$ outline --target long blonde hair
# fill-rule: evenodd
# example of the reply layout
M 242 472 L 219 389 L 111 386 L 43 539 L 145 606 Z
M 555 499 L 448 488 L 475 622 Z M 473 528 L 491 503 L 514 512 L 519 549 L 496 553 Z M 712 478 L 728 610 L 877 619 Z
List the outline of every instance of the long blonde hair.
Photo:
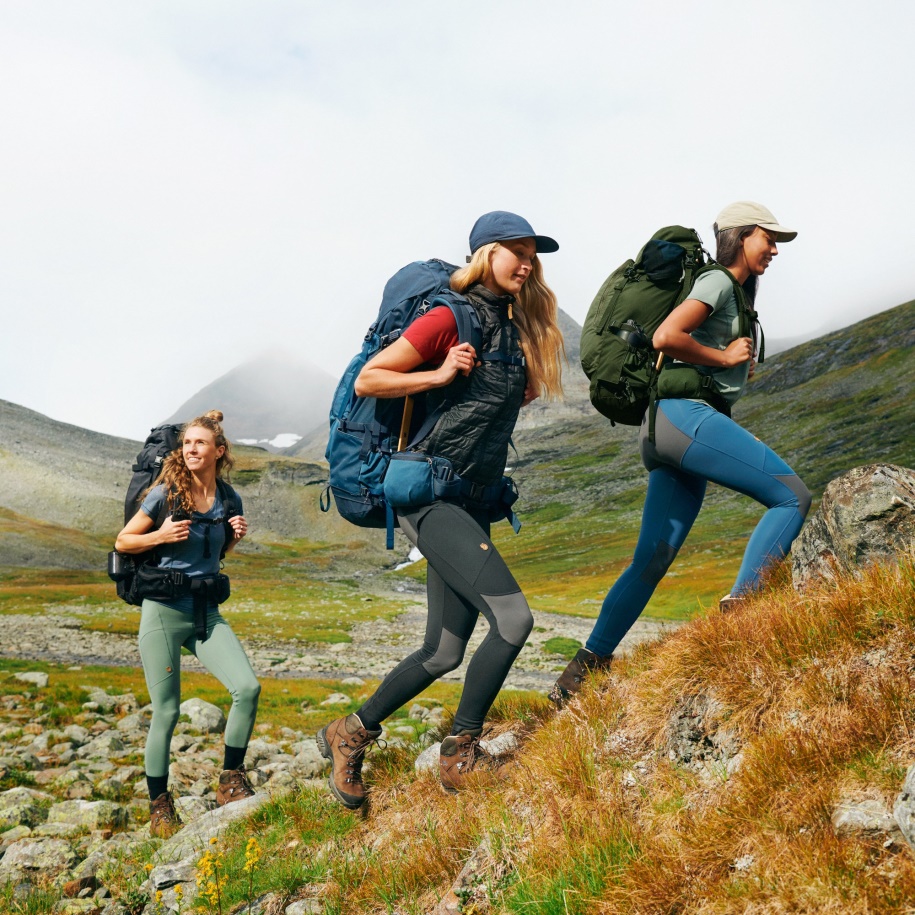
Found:
M 513 320 L 518 328 L 526 361 L 528 383 L 544 400 L 556 400 L 562 398 L 562 362 L 566 360 L 563 337 L 557 323 L 558 309 L 556 296 L 544 281 L 541 260 L 535 255 L 532 260 L 531 271 L 516 298 L 516 305 L 513 309 Z M 475 283 L 483 282 L 491 277 L 491 257 L 500 245 L 498 241 L 480 247 L 473 255 L 468 265 L 457 270 L 451 277 L 451 288 L 458 292 L 464 292 Z
M 224 446 L 225 450 L 216 463 L 216 477 L 221 478 L 229 473 L 235 462 L 230 452 L 230 446 L 222 427 L 223 413 L 218 410 L 211 410 L 187 423 L 182 427 L 178 446 L 164 459 L 161 472 L 150 489 L 160 485 L 165 485 L 169 506 L 172 510 L 180 505 L 189 514 L 197 509 L 191 493 L 192 477 L 183 457 L 183 440 L 188 429 L 195 426 L 205 428 L 213 434 L 216 447 Z

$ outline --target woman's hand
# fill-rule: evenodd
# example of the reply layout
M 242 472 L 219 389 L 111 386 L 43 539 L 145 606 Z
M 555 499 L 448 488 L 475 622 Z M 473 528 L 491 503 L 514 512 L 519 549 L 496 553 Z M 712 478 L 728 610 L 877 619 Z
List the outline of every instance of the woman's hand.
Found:
M 437 371 L 443 387 L 448 384 L 459 374 L 468 376 L 477 363 L 475 350 L 470 343 L 463 343 L 451 348 L 448 352 L 445 360 Z
M 459 373 L 468 375 L 476 363 L 476 352 L 468 342 L 449 349 L 444 364 L 434 369 L 416 371 L 423 363 L 423 358 L 411 343 L 404 337 L 400 337 L 392 344 L 378 353 L 364 366 L 356 380 L 354 387 L 355 393 L 361 397 L 392 398 L 412 395 L 447 385 Z
M 191 520 L 173 521 L 170 515 L 166 517 L 161 528 L 153 530 L 154 521 L 141 508 L 125 526 L 116 538 L 115 547 L 121 553 L 133 554 L 145 552 L 162 544 L 187 541 Z
M 753 339 L 746 337 L 741 337 L 731 342 L 728 346 L 721 354 L 723 362 L 723 367 L 731 368 L 744 363 L 753 358 Z
M 228 522 L 234 532 L 235 542 L 240 540 L 247 534 L 247 522 L 243 515 L 237 515 L 230 518 Z
M 732 368 L 753 358 L 753 341 L 748 337 L 742 337 L 733 341 L 723 350 L 699 344 L 691 335 L 706 319 L 711 312 L 711 307 L 695 299 L 687 299 L 673 310 L 659 327 L 653 336 L 653 347 L 666 355 L 690 364 L 726 368 Z
M 534 388 L 530 382 L 528 382 L 525 387 L 523 400 L 521 406 L 524 407 L 528 405 L 539 397 L 539 391 Z
M 189 536 L 190 525 L 192 523 L 190 519 L 174 521 L 169 514 L 158 531 L 158 543 L 172 543 L 186 541 Z

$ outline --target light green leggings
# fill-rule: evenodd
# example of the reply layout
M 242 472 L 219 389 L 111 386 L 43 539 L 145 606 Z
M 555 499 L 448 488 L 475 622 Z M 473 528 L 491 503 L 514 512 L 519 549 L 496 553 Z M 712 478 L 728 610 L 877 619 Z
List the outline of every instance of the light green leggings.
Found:
M 216 609 L 210 610 L 207 621 L 208 639 L 202 642 L 197 640 L 194 629 L 193 615 L 144 599 L 139 632 L 139 647 L 153 712 L 145 753 L 145 769 L 148 776 L 168 776 L 170 743 L 179 716 L 180 696 L 180 650 L 183 645 L 226 687 L 233 699 L 227 722 L 224 740 L 229 747 L 247 748 L 254 725 L 261 688 L 243 648 L 229 625 Z

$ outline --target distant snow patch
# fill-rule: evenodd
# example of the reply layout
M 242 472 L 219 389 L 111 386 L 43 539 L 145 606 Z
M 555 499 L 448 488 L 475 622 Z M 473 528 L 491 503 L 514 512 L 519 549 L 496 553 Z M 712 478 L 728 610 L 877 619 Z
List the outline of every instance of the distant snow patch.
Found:
M 418 548 L 414 546 L 411 550 L 406 561 L 395 566 L 395 571 L 406 567 L 424 558 L 423 555 Z
M 303 436 L 293 433 L 282 433 L 271 439 L 249 439 L 241 438 L 237 440 L 239 444 L 250 445 L 259 445 L 266 444 L 279 449 L 291 447 L 301 440 Z
M 292 446 L 302 439 L 302 436 L 294 433 L 281 433 L 268 443 L 277 448 L 287 448 Z

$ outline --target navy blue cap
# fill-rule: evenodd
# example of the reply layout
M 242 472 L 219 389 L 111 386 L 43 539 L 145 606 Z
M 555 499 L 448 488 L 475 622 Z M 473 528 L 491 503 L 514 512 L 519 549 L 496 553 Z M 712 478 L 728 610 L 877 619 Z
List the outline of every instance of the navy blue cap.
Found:
M 513 213 L 505 211 L 492 211 L 478 218 L 472 229 L 469 238 L 471 253 L 475 252 L 481 247 L 490 243 L 530 237 L 534 239 L 537 253 L 549 253 L 557 251 L 559 247 L 558 243 L 550 237 L 537 235 L 528 221 Z

